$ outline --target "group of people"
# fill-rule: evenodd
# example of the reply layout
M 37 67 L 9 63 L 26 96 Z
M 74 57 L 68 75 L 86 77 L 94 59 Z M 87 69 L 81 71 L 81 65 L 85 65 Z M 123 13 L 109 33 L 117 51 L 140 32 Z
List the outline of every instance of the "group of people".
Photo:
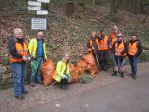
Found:
M 46 44 L 43 33 L 41 31 L 37 33 L 37 38 L 31 39 L 28 45 L 27 42 L 26 44 L 23 34 L 22 29 L 18 28 L 14 28 L 14 36 L 10 38 L 8 45 L 9 51 L 11 55 L 10 60 L 11 66 L 13 71 L 14 95 L 17 99 L 24 99 L 24 94 L 27 94 L 28 92 L 25 87 L 24 84 L 26 74 L 26 70 L 27 62 L 36 62 L 37 64 L 37 68 L 36 72 L 32 70 L 31 69 L 30 78 L 30 85 L 31 87 L 35 87 L 37 82 L 38 83 L 43 84 L 42 77 L 41 69 L 40 69 L 45 60 L 47 62 Z M 96 63 L 100 70 L 104 70 L 105 71 L 107 70 L 106 66 L 108 63 L 109 56 L 110 57 L 114 66 L 114 72 L 111 76 L 116 76 L 120 73 L 120 77 L 124 77 L 123 68 L 125 61 L 126 54 L 129 58 L 129 59 L 131 67 L 131 77 L 136 80 L 137 68 L 138 58 L 142 52 L 142 48 L 141 43 L 135 34 L 132 34 L 131 37 L 130 41 L 126 43 L 124 40 L 124 36 L 122 34 L 114 24 L 113 31 L 110 35 L 111 36 L 107 36 L 104 31 L 100 31 L 98 35 L 94 32 L 92 32 L 92 34 L 87 45 L 88 47 L 92 52 L 95 57 Z M 60 87 L 60 88 L 65 89 L 67 88 L 67 85 L 71 80 L 70 68 L 69 63 L 69 54 L 65 53 L 62 59 L 57 63 L 56 70 L 56 75 L 53 77 L 56 81 Z
M 36 85 L 36 83 L 43 84 L 43 82 L 41 70 L 41 66 L 45 60 L 46 61 L 47 61 L 46 44 L 46 43 L 43 37 L 43 32 L 38 32 L 37 37 L 38 38 L 35 38 L 31 39 L 28 45 L 27 44 L 24 39 L 22 29 L 18 28 L 17 28 L 15 29 L 14 30 L 14 36 L 10 38 L 8 45 L 9 51 L 11 55 L 10 60 L 11 65 L 13 72 L 13 80 L 14 96 L 18 99 L 24 99 L 24 94 L 28 94 L 28 92 L 25 87 L 24 84 L 26 73 L 27 62 L 31 62 L 31 63 L 35 62 L 37 63 L 36 72 L 33 70 L 31 70 L 30 77 L 30 83 L 31 87 L 35 87 Z M 70 82 L 71 80 L 69 65 L 69 55 L 65 53 L 62 60 L 58 62 L 56 69 L 57 73 L 56 74 L 55 79 L 58 83 L 61 88 L 65 89 L 67 86 L 67 82 Z
M 95 58 L 98 68 L 100 68 L 100 70 L 107 71 L 107 66 L 109 62 L 109 58 L 111 60 L 113 68 L 114 69 L 113 72 L 112 76 L 119 76 L 123 78 L 124 78 L 124 74 L 123 69 L 124 69 L 125 61 L 126 56 L 128 56 L 131 68 L 131 72 L 129 75 L 135 80 L 136 80 L 137 68 L 138 59 L 140 55 L 142 52 L 142 46 L 140 41 L 135 33 L 132 33 L 130 38 L 128 42 L 125 41 L 125 38 L 120 31 L 119 31 L 117 26 L 115 25 L 114 24 L 112 33 L 108 36 L 106 35 L 104 31 L 101 31 L 97 34 L 94 32 L 93 31 L 90 39 L 87 45 L 89 49 L 90 50 L 91 50 Z

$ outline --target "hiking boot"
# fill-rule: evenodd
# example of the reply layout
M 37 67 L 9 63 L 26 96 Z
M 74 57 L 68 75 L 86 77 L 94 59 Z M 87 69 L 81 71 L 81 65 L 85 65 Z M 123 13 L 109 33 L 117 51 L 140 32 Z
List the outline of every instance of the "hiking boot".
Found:
M 69 85 L 60 85 L 60 88 L 66 90 L 68 86 Z
M 107 72 L 108 71 L 104 68 L 103 67 L 103 71 Z
M 121 78 L 124 78 L 124 73 L 122 71 L 120 74 Z
M 132 73 L 130 74 L 132 75 L 130 75 L 132 79 L 136 80 L 136 74 Z
M 35 87 L 37 85 L 33 82 L 31 82 L 30 85 L 31 87 Z
M 16 100 L 17 99 L 23 100 L 24 98 L 24 96 L 22 95 L 18 95 L 20 96 L 15 96 Z
M 136 76 L 135 75 L 137 74 L 132 74 L 131 77 L 133 80 L 136 80 Z
M 115 72 L 111 75 L 113 76 L 117 76 L 117 71 L 113 71 Z
M 38 81 L 39 84 L 43 84 L 43 81 Z
M 28 91 L 26 90 L 21 93 L 25 94 L 28 94 Z

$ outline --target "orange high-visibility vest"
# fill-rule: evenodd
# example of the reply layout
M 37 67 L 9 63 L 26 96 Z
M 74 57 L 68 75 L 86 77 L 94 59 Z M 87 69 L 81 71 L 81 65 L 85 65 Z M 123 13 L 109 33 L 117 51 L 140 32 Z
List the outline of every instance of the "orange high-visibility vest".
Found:
M 99 41 L 99 46 L 100 50 L 108 50 L 108 36 L 105 36 L 104 39 Z
M 115 52 L 117 53 L 121 53 L 125 48 L 124 42 L 122 42 L 122 43 L 118 45 L 117 41 L 115 44 Z M 126 53 L 122 55 L 123 56 L 127 55 L 126 54 Z
M 118 32 L 116 35 L 113 31 L 110 35 L 111 44 L 113 45 L 115 41 L 116 43 L 117 40 L 117 34 L 121 34 L 121 32 Z
M 128 54 L 133 56 L 138 52 L 137 43 L 137 42 L 132 43 L 134 44 L 129 43 L 128 50 Z
M 28 48 L 25 42 L 23 42 L 23 47 L 21 43 L 17 42 L 16 42 L 15 46 L 18 53 L 19 54 L 22 56 L 26 56 L 27 58 L 28 54 Z M 11 57 L 10 60 L 10 62 L 20 62 L 25 61 L 21 58 L 17 58 Z
M 96 38 L 96 44 L 98 48 L 99 51 L 99 45 L 98 38 Z M 92 39 L 89 41 L 91 47 L 92 45 L 93 47 L 93 40 Z

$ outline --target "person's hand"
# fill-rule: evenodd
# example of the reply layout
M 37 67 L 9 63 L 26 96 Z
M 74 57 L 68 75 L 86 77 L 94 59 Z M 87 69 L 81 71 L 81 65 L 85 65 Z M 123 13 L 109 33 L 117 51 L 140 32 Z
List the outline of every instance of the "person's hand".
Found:
M 47 58 L 44 58 L 44 61 L 47 62 Z
M 92 47 L 93 50 L 95 50 L 95 47 Z
M 25 56 L 22 57 L 24 61 L 28 61 L 28 58 Z
M 115 53 L 116 56 L 120 56 L 122 54 L 118 53 Z
M 67 78 L 67 76 L 63 74 L 62 73 L 62 78 Z
M 28 61 L 32 60 L 31 59 L 30 55 L 28 58 Z
M 112 45 L 109 45 L 109 48 L 112 49 Z

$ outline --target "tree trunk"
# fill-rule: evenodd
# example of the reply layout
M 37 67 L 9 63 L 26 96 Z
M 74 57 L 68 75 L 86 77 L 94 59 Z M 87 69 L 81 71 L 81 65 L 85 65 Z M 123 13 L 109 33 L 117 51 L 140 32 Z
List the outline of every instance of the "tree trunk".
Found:
M 116 13 L 117 13 L 117 0 L 112 0 L 110 12 L 110 15 L 112 15 Z

